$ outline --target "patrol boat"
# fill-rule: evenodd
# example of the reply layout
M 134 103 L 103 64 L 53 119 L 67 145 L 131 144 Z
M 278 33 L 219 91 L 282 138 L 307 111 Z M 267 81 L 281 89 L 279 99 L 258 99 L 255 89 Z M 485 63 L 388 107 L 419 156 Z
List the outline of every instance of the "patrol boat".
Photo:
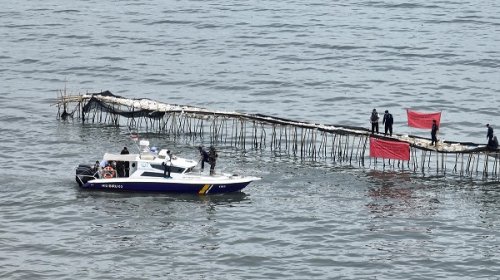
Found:
M 161 150 L 157 153 L 151 152 L 149 148 L 149 141 L 145 140 L 140 140 L 140 154 L 112 154 L 106 153 L 103 157 L 102 161 L 111 163 L 103 168 L 86 164 L 80 164 L 76 171 L 76 180 L 80 187 L 85 189 L 152 192 L 186 193 L 207 194 L 236 192 L 240 191 L 252 182 L 262 179 L 257 177 L 228 174 L 205 175 L 192 172 L 199 162 L 175 156 L 171 156 L 170 177 L 164 177 L 164 164 L 167 154 L 167 150 Z M 128 172 L 124 171 L 128 168 Z

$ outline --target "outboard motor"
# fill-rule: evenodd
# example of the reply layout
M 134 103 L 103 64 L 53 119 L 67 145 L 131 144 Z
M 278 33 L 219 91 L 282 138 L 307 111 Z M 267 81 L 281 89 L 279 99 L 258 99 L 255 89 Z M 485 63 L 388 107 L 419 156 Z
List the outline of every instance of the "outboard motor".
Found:
M 79 165 L 76 169 L 76 176 L 75 178 L 77 183 L 81 186 L 83 185 L 90 180 L 95 179 L 94 174 L 95 174 L 97 170 L 95 170 L 93 165 L 85 164 L 79 164 Z

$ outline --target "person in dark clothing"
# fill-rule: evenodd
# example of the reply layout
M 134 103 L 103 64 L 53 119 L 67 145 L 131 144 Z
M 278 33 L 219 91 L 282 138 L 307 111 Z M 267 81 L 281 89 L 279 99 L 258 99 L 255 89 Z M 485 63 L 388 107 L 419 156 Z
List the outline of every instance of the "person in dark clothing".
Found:
M 214 146 L 211 146 L 209 150 L 209 155 L 210 171 L 210 175 L 214 175 L 215 174 L 215 170 L 216 160 L 218 156 Z
M 431 145 L 437 145 L 437 136 L 436 136 L 439 129 L 438 125 L 437 124 L 436 120 L 433 120 L 433 122 L 431 132 L 431 136 L 432 140 Z
M 125 162 L 119 162 L 120 169 L 119 174 L 120 176 L 127 177 L 129 176 L 129 162 L 127 161 L 123 161 Z M 121 152 L 120 154 L 129 154 L 127 147 L 124 147 Z
M 392 129 L 393 123 L 393 118 L 392 114 L 390 114 L 388 110 L 385 110 L 385 113 L 383 119 L 383 124 L 385 124 L 385 131 L 384 135 L 387 135 L 388 130 L 390 134 L 390 136 L 392 136 L 393 128 Z
M 371 125 L 372 125 L 371 132 L 373 135 L 374 133 L 375 130 L 378 135 L 379 131 L 379 116 L 376 110 L 377 109 L 373 109 L 370 119 Z
M 94 170 L 92 170 L 94 174 L 98 172 L 100 169 L 100 162 L 98 161 L 96 161 L 92 169 Z
M 487 129 L 487 133 L 488 143 L 490 143 L 491 142 L 494 135 L 492 134 L 494 134 L 493 131 L 493 127 L 488 124 L 486 124 Z
M 201 170 L 202 172 L 204 169 L 204 164 L 205 162 L 209 163 L 209 154 L 204 150 L 202 146 L 200 146 L 198 147 L 200 154 Z
M 116 176 L 119 177 L 124 177 L 125 175 L 125 165 L 123 161 L 116 161 L 116 174 L 117 172 Z
M 487 148 L 491 150 L 497 150 L 498 148 L 498 144 L 499 146 L 498 140 L 496 136 L 493 136 L 491 140 L 488 141 L 488 143 Z

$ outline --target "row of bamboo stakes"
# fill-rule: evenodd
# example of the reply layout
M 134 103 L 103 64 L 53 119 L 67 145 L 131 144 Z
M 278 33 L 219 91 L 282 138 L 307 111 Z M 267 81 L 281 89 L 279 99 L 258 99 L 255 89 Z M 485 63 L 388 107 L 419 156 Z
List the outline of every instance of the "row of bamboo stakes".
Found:
M 83 122 L 106 124 L 119 126 L 125 124 L 129 127 L 141 128 L 148 132 L 166 134 L 174 138 L 187 137 L 193 140 L 199 137 L 202 141 L 207 134 L 212 145 L 220 144 L 229 145 L 245 149 L 269 149 L 274 152 L 284 153 L 304 160 L 321 161 L 329 161 L 334 164 L 390 170 L 428 174 L 433 173 L 439 175 L 453 174 L 463 177 L 477 177 L 490 180 L 500 180 L 500 170 L 499 157 L 496 152 L 481 151 L 469 152 L 448 152 L 426 149 L 410 143 L 410 161 L 405 161 L 375 158 L 369 157 L 369 137 L 382 137 L 377 135 L 371 135 L 368 130 L 343 129 L 329 130 L 321 126 L 307 123 L 286 122 L 281 119 L 271 119 L 259 117 L 252 115 L 228 113 L 213 111 L 190 112 L 168 111 L 153 118 L 144 116 L 131 118 L 125 118 L 96 106 L 85 113 L 83 109 L 92 96 L 97 98 L 100 94 L 71 96 L 65 93 L 60 93 L 57 103 L 59 119 L 77 118 Z M 105 104 L 114 110 L 124 110 L 132 111 L 142 109 L 108 101 Z

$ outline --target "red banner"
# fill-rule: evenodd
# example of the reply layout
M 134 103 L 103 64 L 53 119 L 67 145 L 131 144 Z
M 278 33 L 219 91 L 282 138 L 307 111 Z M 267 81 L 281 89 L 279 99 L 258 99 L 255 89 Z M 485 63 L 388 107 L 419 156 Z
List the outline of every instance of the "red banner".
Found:
M 409 143 L 396 141 L 378 139 L 370 136 L 370 157 L 385 158 L 389 159 L 404 160 L 410 160 L 410 154 Z
M 436 120 L 438 127 L 440 124 L 441 112 L 431 113 L 424 113 L 413 111 L 407 109 L 408 126 L 417 128 L 430 129 L 432 128 L 432 120 Z

